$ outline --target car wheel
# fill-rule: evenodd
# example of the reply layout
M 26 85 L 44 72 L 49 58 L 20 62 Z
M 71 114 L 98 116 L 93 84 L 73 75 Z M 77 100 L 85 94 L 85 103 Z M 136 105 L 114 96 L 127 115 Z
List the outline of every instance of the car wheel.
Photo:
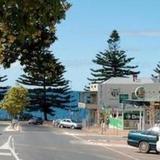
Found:
M 61 128 L 63 128 L 63 125 L 58 126 Z
M 150 147 L 148 143 L 148 142 L 143 141 L 139 143 L 139 148 L 140 152 L 144 153 L 148 153 L 150 149 Z
M 75 126 L 71 126 L 71 129 L 75 129 Z

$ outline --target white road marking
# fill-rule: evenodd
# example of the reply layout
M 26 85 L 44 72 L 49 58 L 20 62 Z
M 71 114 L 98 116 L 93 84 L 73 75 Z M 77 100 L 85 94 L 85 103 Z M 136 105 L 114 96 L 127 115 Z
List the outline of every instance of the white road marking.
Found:
M 10 153 L 0 152 L 0 156 L 12 156 L 12 154 Z
M 75 138 L 75 139 L 82 140 L 84 141 L 85 139 L 78 137 L 77 134 L 67 132 L 63 132 L 63 134 L 71 136 Z
M 67 132 L 62 132 L 66 135 L 68 135 L 73 137 L 78 140 L 82 141 L 81 145 L 82 144 L 95 145 L 101 146 L 116 147 L 117 147 L 132 148 L 134 148 L 125 144 L 112 144 L 100 142 L 95 142 L 91 140 L 85 140 L 84 138 L 78 137 L 78 134 L 71 133 Z M 71 141 L 71 143 L 77 143 L 79 142 Z
M 141 160 L 132 156 L 119 151 L 108 147 L 107 146 L 103 146 L 105 149 L 106 147 L 106 149 L 119 154 L 123 156 L 127 157 L 134 160 Z
M 12 153 L 11 154 L 15 159 L 16 160 L 20 160 L 20 159 L 15 151 L 14 138 L 11 136 L 10 135 L 6 143 L 1 146 L 0 145 L 0 150 L 8 150 Z M 8 154 L 8 156 L 9 156 L 9 155 Z
M 78 140 L 82 141 L 82 144 L 95 145 L 96 145 L 106 148 L 106 149 L 119 154 L 125 157 L 129 158 L 133 160 L 141 160 L 130 155 L 124 153 L 120 151 L 110 148 L 111 147 L 122 147 L 133 148 L 131 147 L 130 147 L 127 145 L 111 144 L 107 144 L 101 143 L 92 142 L 91 140 L 86 140 L 77 136 L 76 134 L 67 132 L 64 132 L 64 134 L 71 136 Z M 70 142 L 75 143 L 73 141 Z
M 11 124 L 5 128 L 4 131 L 5 132 L 13 132 L 17 131 L 22 132 L 22 128 L 19 124 L 15 127 L 17 128 L 13 128 L 11 125 Z

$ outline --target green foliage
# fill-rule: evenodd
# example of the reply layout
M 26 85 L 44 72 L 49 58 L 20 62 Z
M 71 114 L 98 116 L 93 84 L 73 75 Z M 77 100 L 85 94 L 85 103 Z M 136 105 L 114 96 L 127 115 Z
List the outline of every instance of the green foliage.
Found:
M 124 50 L 121 50 L 119 45 L 120 41 L 120 37 L 117 31 L 115 29 L 110 36 L 110 37 L 107 42 L 108 44 L 108 49 L 103 52 L 100 52 L 100 53 L 96 55 L 96 57 L 93 61 L 93 63 L 97 64 L 99 67 L 99 69 L 91 69 L 91 75 L 94 77 L 88 79 L 93 83 L 100 83 L 112 77 L 124 77 L 135 74 L 139 74 L 139 72 L 133 71 L 134 69 L 138 67 L 139 66 L 130 66 L 129 63 L 135 58 L 127 58 L 127 55 L 126 55 Z
M 86 91 L 90 91 L 90 84 L 86 85 L 85 85 L 83 90 Z
M 55 25 L 61 22 L 62 19 L 65 19 L 65 12 L 70 8 L 70 4 L 65 0 L 1 0 L 0 3 L 0 59 L 2 64 L 6 67 L 10 67 L 10 64 L 16 61 L 18 58 L 23 66 L 27 57 L 32 57 L 33 52 L 43 48 L 48 47 L 56 40 L 55 32 L 56 30 Z
M 69 94 L 69 88 L 68 83 L 69 82 L 64 79 L 63 75 L 65 72 L 65 68 L 48 50 L 42 50 L 38 52 L 37 56 L 31 57 L 27 60 L 31 62 L 25 65 L 24 70 L 25 74 L 21 75 L 21 77 L 16 81 L 18 82 L 25 85 L 35 86 L 39 88 L 34 90 L 35 95 L 32 95 L 31 102 L 32 108 L 40 110 L 44 112 L 44 117 L 46 121 L 47 119 L 47 114 L 52 114 L 53 112 L 53 107 L 61 106 L 65 106 L 66 104 L 69 100 L 70 99 Z M 47 95 L 47 94 L 50 89 L 52 93 L 51 95 Z
M 7 75 L 3 75 L 5 76 L 0 76 L 0 82 L 3 82 L 7 80 Z
M 151 76 L 156 80 L 159 80 L 160 82 L 160 62 L 159 62 L 154 70 L 154 71 L 156 75 L 152 74 Z
M 6 110 L 11 115 L 15 117 L 17 115 L 21 113 L 24 109 L 24 108 L 28 103 L 27 94 L 28 96 L 28 90 L 21 86 L 16 86 L 18 87 L 14 87 L 9 90 L 8 91 L 5 96 L 2 103 L 1 104 L 1 108 Z
M 110 112 L 110 111 L 105 110 L 101 110 L 100 113 L 100 120 L 102 120 L 106 121 L 107 118 L 109 118 Z
M 6 92 L 11 88 L 7 86 L 5 87 L 0 87 L 0 101 L 2 101 L 6 93 Z
M 7 75 L 2 75 L 4 76 L 0 76 L 0 82 L 5 82 L 7 79 Z
M 64 67 L 51 53 L 51 52 L 47 50 L 42 50 L 44 51 L 38 51 L 38 52 L 37 56 L 35 56 L 28 58 L 28 62 L 23 69 L 25 73 L 25 74 L 22 75 L 18 80 L 19 83 L 22 83 L 26 85 L 30 85 L 43 87 L 48 86 L 61 85 L 61 84 L 63 80 L 63 77 L 60 76 L 65 72 Z M 62 81 L 58 81 L 59 80 L 60 80 Z

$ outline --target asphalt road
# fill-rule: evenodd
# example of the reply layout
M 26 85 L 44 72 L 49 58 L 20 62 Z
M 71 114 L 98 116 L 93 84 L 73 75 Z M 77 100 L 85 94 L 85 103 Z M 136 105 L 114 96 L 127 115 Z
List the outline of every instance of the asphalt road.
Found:
M 10 136 L 9 142 L 14 150 L 0 150 L 0 160 L 58 160 L 159 160 L 160 156 L 154 153 L 150 154 L 143 154 L 139 153 L 137 149 L 129 147 L 126 145 L 107 145 L 92 143 L 91 139 L 92 140 L 104 139 L 104 137 L 95 135 L 87 135 L 80 130 L 60 129 L 50 127 L 40 126 L 36 126 L 22 125 L 22 132 L 11 132 L 5 133 L 5 132 L 1 135 L 1 139 L 7 140 Z M 9 151 L 16 151 L 13 153 L 19 153 L 14 158 L 13 154 L 9 154 Z

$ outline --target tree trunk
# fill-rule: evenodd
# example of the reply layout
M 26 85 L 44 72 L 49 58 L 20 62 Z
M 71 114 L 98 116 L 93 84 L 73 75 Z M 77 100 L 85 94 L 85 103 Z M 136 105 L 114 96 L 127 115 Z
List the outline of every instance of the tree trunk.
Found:
M 48 119 L 47 114 L 45 110 L 45 108 L 43 112 L 44 116 L 44 120 L 47 121 Z

